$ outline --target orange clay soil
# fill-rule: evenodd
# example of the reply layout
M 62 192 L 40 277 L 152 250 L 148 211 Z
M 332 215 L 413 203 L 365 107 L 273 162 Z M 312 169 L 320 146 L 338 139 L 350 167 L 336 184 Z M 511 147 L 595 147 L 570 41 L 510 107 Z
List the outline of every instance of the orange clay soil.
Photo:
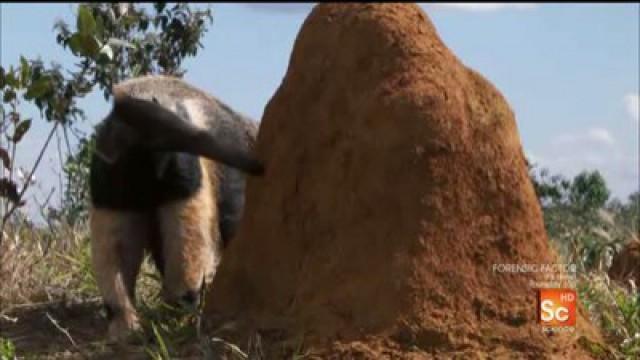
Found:
M 297 36 L 286 77 L 264 111 L 256 150 L 267 165 L 266 176 L 248 180 L 246 211 L 238 236 L 230 243 L 207 299 L 206 313 L 213 329 L 232 320 L 245 332 L 255 331 L 274 341 L 303 346 L 321 358 L 396 359 L 450 358 L 455 354 L 463 358 L 500 358 L 516 353 L 515 358 L 591 358 L 582 344 L 601 341 L 598 333 L 581 313 L 576 334 L 545 336 L 536 322 L 536 293 L 529 283 L 540 275 L 493 273 L 493 263 L 559 263 L 549 247 L 540 210 L 527 170 L 513 112 L 499 91 L 480 75 L 462 64 L 440 39 L 432 23 L 416 4 L 327 4 L 316 5 Z

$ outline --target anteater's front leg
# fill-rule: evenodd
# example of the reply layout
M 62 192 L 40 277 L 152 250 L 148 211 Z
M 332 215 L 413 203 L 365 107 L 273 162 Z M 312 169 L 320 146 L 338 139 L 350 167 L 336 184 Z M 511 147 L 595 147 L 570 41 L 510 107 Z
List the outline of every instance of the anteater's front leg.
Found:
M 109 324 L 108 335 L 111 340 L 120 340 L 139 329 L 139 322 L 135 307 L 135 283 L 143 257 L 144 247 L 148 237 L 148 227 L 145 216 L 142 214 L 102 209 L 91 209 L 90 219 L 91 225 L 91 240 L 92 266 L 99 290 L 102 296 L 107 313 Z

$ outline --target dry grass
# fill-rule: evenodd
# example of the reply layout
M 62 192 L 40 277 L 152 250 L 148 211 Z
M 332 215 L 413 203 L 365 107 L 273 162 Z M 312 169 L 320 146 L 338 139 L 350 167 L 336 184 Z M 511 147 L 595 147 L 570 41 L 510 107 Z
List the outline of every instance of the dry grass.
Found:
M 173 308 L 162 302 L 160 295 L 160 278 L 149 258 L 144 261 L 137 284 L 137 301 L 144 329 L 137 344 L 124 347 L 104 342 L 106 320 L 101 308 L 101 301 L 91 268 L 89 231 L 85 223 L 72 227 L 63 224 L 47 228 L 36 228 L 24 225 L 7 229 L 5 239 L 0 249 L 0 360 L 19 358 L 55 359 L 64 358 L 113 358 L 126 352 L 130 358 L 171 359 L 175 358 L 262 359 L 244 352 L 236 345 L 201 333 L 200 309 L 188 310 Z
M 633 281 L 627 286 L 611 280 L 605 272 L 593 272 L 583 276 L 579 279 L 577 288 L 581 302 L 589 311 L 592 322 L 600 327 L 606 340 L 615 350 L 617 356 L 622 359 L 640 359 L 640 294 Z
M 31 305 L 39 303 L 70 300 L 83 300 L 97 296 L 97 290 L 90 271 L 88 233 L 83 225 L 75 228 L 67 226 L 60 226 L 54 229 L 40 229 L 28 226 L 16 227 L 8 226 L 4 242 L 0 248 L 0 308 L 4 312 L 16 306 Z
M 11 228 L 7 230 L 5 240 L 0 249 L 0 308 L 3 313 L 13 307 L 55 302 L 82 302 L 96 300 L 99 295 L 91 267 L 90 241 L 88 227 L 85 223 L 73 227 L 63 224 L 49 228 L 22 227 L 17 229 Z M 156 297 L 159 290 L 158 276 L 150 261 L 144 261 L 136 289 L 142 298 Z
M 0 247 L 0 341 L 0 345 L 10 348 L 5 337 L 14 341 L 17 354 L 23 356 L 29 355 L 38 358 L 59 358 L 53 354 L 71 351 L 84 356 L 95 355 L 108 350 L 103 340 L 106 322 L 101 307 L 101 301 L 91 267 L 89 230 L 85 223 L 73 227 L 63 224 L 42 228 L 22 224 L 6 228 L 4 241 Z M 148 299 L 150 304 L 155 304 L 160 287 L 155 270 L 148 260 L 144 262 L 137 286 L 140 298 Z M 58 339 L 57 346 L 51 347 L 51 338 Z M 145 310 L 155 305 L 146 305 Z M 0 348 L 0 360 L 3 355 Z

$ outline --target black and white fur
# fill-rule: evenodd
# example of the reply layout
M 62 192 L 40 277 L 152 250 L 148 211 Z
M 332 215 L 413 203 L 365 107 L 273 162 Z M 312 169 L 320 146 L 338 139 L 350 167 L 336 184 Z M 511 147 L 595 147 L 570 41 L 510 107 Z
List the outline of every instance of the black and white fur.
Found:
M 260 174 L 263 166 L 250 154 L 258 129 L 250 119 L 237 113 L 218 100 L 176 78 L 161 76 L 145 76 L 120 83 L 114 89 L 114 109 L 97 128 L 96 151 L 92 159 L 90 179 L 91 211 L 92 265 L 109 318 L 109 337 L 117 340 L 140 327 L 135 307 L 135 283 L 145 250 L 150 252 L 163 277 L 163 294 L 168 301 L 184 301 L 195 304 L 204 285 L 211 281 L 223 247 L 233 236 L 244 206 L 245 173 Z

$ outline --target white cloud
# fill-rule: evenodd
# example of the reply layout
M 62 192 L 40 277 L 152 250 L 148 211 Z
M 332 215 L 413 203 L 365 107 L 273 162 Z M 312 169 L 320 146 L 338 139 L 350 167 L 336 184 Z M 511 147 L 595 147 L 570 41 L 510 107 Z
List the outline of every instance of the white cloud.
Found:
M 601 128 L 589 128 L 586 132 L 582 133 L 570 134 L 565 134 L 558 136 L 552 141 L 553 145 L 565 145 L 588 144 L 613 145 L 615 141 L 613 137 L 608 130 Z
M 484 12 L 489 11 L 494 11 L 506 9 L 518 9 L 522 10 L 527 9 L 531 9 L 536 7 L 539 5 L 532 3 L 428 3 L 425 5 L 430 6 L 438 8 L 450 9 L 468 11 Z
M 552 174 L 562 174 L 570 179 L 580 172 L 586 170 L 599 170 L 606 180 L 607 184 L 613 195 L 621 199 L 625 199 L 629 193 L 637 190 L 639 172 L 637 151 L 622 141 L 618 142 L 606 128 L 594 127 L 570 134 L 564 134 L 551 139 L 548 143 L 541 147 L 534 149 L 539 167 L 549 169 Z M 528 149 L 527 153 L 533 155 L 532 151 Z
M 545 153 L 545 160 L 538 164 L 542 167 L 549 169 L 552 174 L 559 173 L 571 178 L 582 171 L 589 170 L 587 171 L 598 170 L 603 175 L 612 194 L 620 199 L 626 199 L 628 194 L 638 189 L 638 160 L 637 156 L 631 156 L 622 151 L 614 149 L 607 151 L 597 152 L 591 151 L 586 147 L 571 149 L 567 149 L 562 152 L 556 150 Z
M 636 122 L 640 121 L 640 97 L 638 93 L 632 94 L 633 93 L 626 95 L 624 99 L 627 109 L 628 112 L 632 119 L 636 121 Z
M 612 145 L 614 142 L 613 136 L 609 132 L 608 130 L 601 128 L 592 128 L 587 131 L 585 138 L 587 141 L 591 141 L 608 144 Z
M 542 157 L 538 156 L 538 154 L 528 150 L 525 150 L 525 155 L 528 160 L 531 164 L 538 164 L 544 161 L 544 160 Z

